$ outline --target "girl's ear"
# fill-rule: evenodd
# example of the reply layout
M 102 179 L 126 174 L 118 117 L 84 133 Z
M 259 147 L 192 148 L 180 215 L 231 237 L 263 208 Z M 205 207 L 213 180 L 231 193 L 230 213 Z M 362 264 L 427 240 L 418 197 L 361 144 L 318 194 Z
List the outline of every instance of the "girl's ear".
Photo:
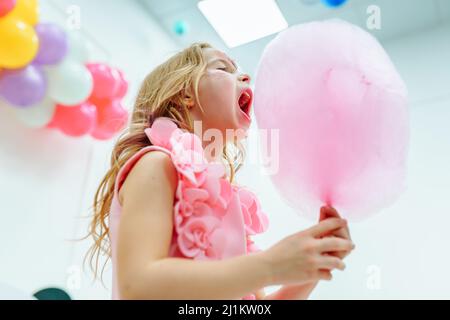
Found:
M 183 102 L 189 109 L 193 107 L 195 103 L 193 93 L 192 95 L 192 90 L 189 88 L 188 87 L 185 91 L 183 98 Z
M 194 99 L 192 97 L 188 96 L 183 99 L 184 103 L 189 109 L 193 107 L 194 105 Z

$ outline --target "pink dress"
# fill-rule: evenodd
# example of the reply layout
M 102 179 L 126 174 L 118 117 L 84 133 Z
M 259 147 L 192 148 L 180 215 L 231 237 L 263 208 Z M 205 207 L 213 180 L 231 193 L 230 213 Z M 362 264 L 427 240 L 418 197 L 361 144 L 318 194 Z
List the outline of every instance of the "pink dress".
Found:
M 168 118 L 161 117 L 155 120 L 152 126 L 144 131 L 153 145 L 142 149 L 127 161 L 118 174 L 111 206 L 109 221 L 113 271 L 112 299 L 120 299 L 117 285 L 116 262 L 116 252 L 118 228 L 120 221 L 121 206 L 119 202 L 118 192 L 130 170 L 145 153 L 156 150 L 164 152 L 170 156 L 178 174 L 178 179 L 173 210 L 173 230 L 169 256 L 200 260 L 218 260 L 259 251 L 250 236 L 266 231 L 268 227 L 268 219 L 266 215 L 261 209 L 260 204 L 255 194 L 242 187 L 231 185 L 226 178 L 223 164 L 216 162 L 208 162 L 204 156 L 201 140 L 195 134 L 179 129 L 173 121 Z M 255 299 L 253 293 L 241 299 Z

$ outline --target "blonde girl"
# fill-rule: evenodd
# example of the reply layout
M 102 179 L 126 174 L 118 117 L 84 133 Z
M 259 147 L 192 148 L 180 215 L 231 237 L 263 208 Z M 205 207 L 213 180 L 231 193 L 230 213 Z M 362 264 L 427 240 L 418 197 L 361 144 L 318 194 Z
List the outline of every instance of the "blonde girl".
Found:
M 320 221 L 312 227 L 288 236 L 266 250 L 260 250 L 252 240 L 252 236 L 267 230 L 269 222 L 255 194 L 235 183 L 235 176 L 244 158 L 241 142 L 246 134 L 226 135 L 230 132 L 246 132 L 251 124 L 251 109 L 253 96 L 248 75 L 240 72 L 233 61 L 227 55 L 205 43 L 195 43 L 172 57 L 152 71 L 145 79 L 138 94 L 128 130 L 119 138 L 112 152 L 111 167 L 104 177 L 95 195 L 93 209 L 94 213 L 89 232 L 94 241 L 88 257 L 97 276 L 99 269 L 99 257 L 105 255 L 113 260 L 113 299 L 306 299 L 320 280 L 330 280 L 334 269 L 344 270 L 343 258 L 354 248 L 346 223 L 333 208 L 323 207 L 320 214 Z M 193 129 L 199 123 L 203 132 L 213 131 L 214 139 L 206 139 Z M 269 295 L 264 294 L 264 287 L 281 284 L 280 289 Z

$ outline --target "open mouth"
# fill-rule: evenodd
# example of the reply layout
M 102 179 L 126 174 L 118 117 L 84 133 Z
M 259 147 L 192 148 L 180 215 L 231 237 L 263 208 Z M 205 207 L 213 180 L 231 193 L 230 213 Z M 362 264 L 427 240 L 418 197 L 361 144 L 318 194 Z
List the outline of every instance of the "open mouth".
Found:
M 250 117 L 250 113 L 253 96 L 253 93 L 251 89 L 250 88 L 246 88 L 241 94 L 238 101 L 239 106 L 242 112 L 246 114 L 249 119 Z

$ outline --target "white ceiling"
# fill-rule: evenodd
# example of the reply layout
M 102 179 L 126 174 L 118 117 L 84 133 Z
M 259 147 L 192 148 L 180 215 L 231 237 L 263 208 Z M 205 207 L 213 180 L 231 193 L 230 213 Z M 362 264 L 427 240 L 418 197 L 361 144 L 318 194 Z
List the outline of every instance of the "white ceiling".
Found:
M 328 8 L 321 4 L 307 5 L 301 0 L 276 0 L 290 26 L 308 21 L 332 18 L 340 18 L 365 28 L 367 16 L 366 10 L 369 5 L 375 4 L 381 8 L 381 30 L 375 30 L 371 32 L 381 41 L 386 41 L 421 30 L 431 28 L 440 24 L 450 21 L 450 0 L 350 0 L 343 6 L 337 9 Z M 240 63 L 246 72 L 254 74 L 258 58 L 264 47 L 275 35 L 269 36 L 235 48 L 229 49 L 197 8 L 197 0 L 136 0 L 144 7 L 183 48 L 193 42 L 205 41 L 226 52 Z M 180 19 L 186 21 L 189 27 L 188 33 L 180 37 L 173 33 L 173 24 Z M 248 14 L 257 14 L 257 10 Z

